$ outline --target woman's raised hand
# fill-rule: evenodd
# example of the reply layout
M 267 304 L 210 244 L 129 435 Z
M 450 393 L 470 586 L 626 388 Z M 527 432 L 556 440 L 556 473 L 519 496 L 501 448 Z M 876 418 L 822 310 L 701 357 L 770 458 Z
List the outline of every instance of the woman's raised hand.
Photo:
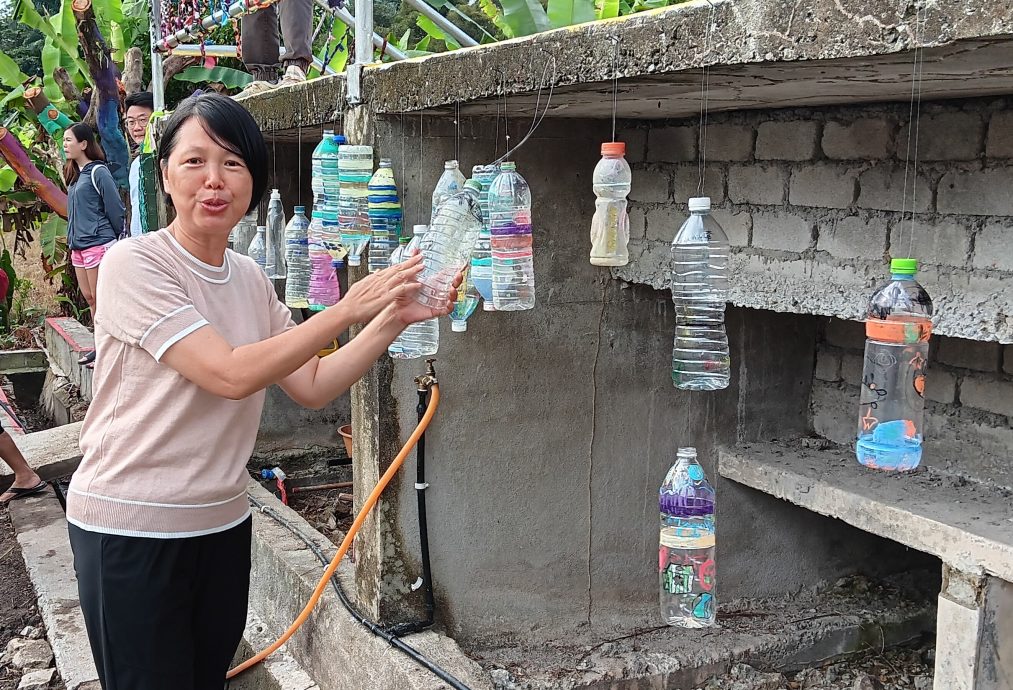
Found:
M 416 279 L 422 269 L 422 254 L 417 254 L 404 261 L 377 272 L 370 274 L 366 277 L 353 283 L 341 303 L 350 310 L 354 322 L 363 323 L 368 322 L 387 307 L 396 301 L 415 302 L 415 295 L 422 286 Z
M 392 307 L 395 315 L 404 326 L 429 319 L 448 315 L 452 310 L 457 298 L 457 291 L 463 280 L 463 275 L 460 271 L 455 277 L 448 295 L 446 303 L 440 307 L 432 307 L 424 305 L 418 302 L 414 291 L 409 294 L 397 296 L 393 302 Z

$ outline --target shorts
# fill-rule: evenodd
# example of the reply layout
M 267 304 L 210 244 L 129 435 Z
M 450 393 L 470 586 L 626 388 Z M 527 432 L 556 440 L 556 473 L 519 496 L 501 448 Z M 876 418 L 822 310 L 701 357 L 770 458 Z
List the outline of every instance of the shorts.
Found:
M 106 244 L 79 250 L 71 250 L 71 262 L 73 266 L 77 268 L 92 269 L 97 268 L 105 254 L 111 246 L 115 244 L 116 239 Z

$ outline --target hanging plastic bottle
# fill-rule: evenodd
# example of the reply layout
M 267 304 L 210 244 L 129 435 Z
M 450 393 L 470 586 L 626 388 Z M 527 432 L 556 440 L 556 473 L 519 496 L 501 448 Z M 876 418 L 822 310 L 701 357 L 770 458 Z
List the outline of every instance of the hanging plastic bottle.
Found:
M 266 246 L 266 226 L 257 226 L 254 238 L 251 242 L 248 251 L 248 256 L 254 260 L 262 270 L 265 269 L 267 249 Z
M 325 190 L 323 174 L 323 165 L 324 151 L 334 145 L 334 137 L 335 135 L 333 130 L 324 130 L 321 140 L 315 148 L 311 156 L 311 185 L 314 197 L 313 206 L 314 211 L 322 211 L 325 195 Z
M 494 311 L 492 284 L 492 261 L 488 198 L 489 188 L 499 171 L 498 165 L 478 165 L 473 167 L 473 179 L 481 185 L 479 204 L 483 220 L 483 225 L 472 256 L 471 267 L 471 279 L 482 298 L 483 311 Z
M 272 189 L 268 209 L 266 240 L 266 254 L 265 271 L 270 279 L 284 279 L 286 275 L 285 254 L 285 229 L 286 225 L 282 200 L 278 189 Z
M 516 165 L 511 162 L 504 162 L 489 189 L 489 208 L 492 258 L 493 300 L 496 311 L 511 311 L 531 309 L 535 303 L 535 291 L 532 246 L 531 192 L 523 176 L 516 172 Z
M 401 262 L 405 257 L 404 253 L 411 240 L 407 235 L 402 235 L 398 241 L 398 246 L 391 252 L 391 266 Z M 393 358 L 401 358 L 403 350 L 402 343 L 403 331 L 391 344 L 388 348 L 388 355 Z
M 308 252 L 311 269 L 308 291 L 308 300 L 311 310 L 318 311 L 337 303 L 340 298 L 340 288 L 333 265 L 333 259 L 330 253 L 324 245 L 322 240 L 323 228 L 322 212 L 314 209 L 308 230 Z
M 295 206 L 293 216 L 285 228 L 285 239 L 287 274 L 285 297 L 286 306 L 299 309 L 309 307 L 309 285 L 311 272 L 308 237 L 309 220 L 305 217 L 305 206 Z
M 698 462 L 696 448 L 678 448 L 676 464 L 671 467 L 659 491 L 660 525 L 659 572 L 660 603 L 662 619 L 669 625 L 691 628 L 713 626 L 716 617 L 715 522 L 715 492 L 706 479 L 704 471 Z
M 381 159 L 379 167 L 368 182 L 368 214 L 371 230 L 368 263 L 370 273 L 381 270 L 390 266 L 390 254 L 397 245 L 402 223 L 402 209 L 390 159 Z
M 349 266 L 360 266 L 361 256 L 369 241 L 371 232 L 368 213 L 368 184 L 373 172 L 373 149 L 369 146 L 341 145 L 339 149 L 340 167 L 340 181 L 339 214 L 341 244 L 347 252 Z
M 257 224 L 257 211 L 255 210 L 245 216 L 235 227 L 233 231 L 234 238 L 233 243 L 233 250 L 244 255 L 248 255 L 249 247 L 256 234 Z
M 417 295 L 417 300 L 422 304 L 435 308 L 445 305 L 452 283 L 457 273 L 469 264 L 482 224 L 479 202 L 480 184 L 470 179 L 462 191 L 443 202 L 437 211 L 435 224 L 424 236 L 419 246 L 423 257 L 423 269 L 418 279 L 422 286 Z
M 441 203 L 463 189 L 466 179 L 461 171 L 457 160 L 447 160 L 444 165 L 444 171 L 438 181 L 432 195 L 431 216 L 431 223 L 435 222 L 436 211 Z
M 627 210 L 627 197 L 631 189 L 632 170 L 625 158 L 625 142 L 602 143 L 601 150 L 602 158 L 596 166 L 593 175 L 593 189 L 597 197 L 595 213 L 592 220 L 590 263 L 599 266 L 625 266 L 629 261 L 628 245 L 629 237 L 629 218 Z
M 321 175 L 320 186 L 322 194 L 318 202 L 322 212 L 323 220 L 338 222 L 339 193 L 340 189 L 339 170 L 339 148 L 345 137 L 331 133 L 329 136 L 325 136 L 319 147 L 320 175 Z
M 867 467 L 884 470 L 907 471 L 919 466 L 922 453 L 925 375 L 931 331 L 932 301 L 925 289 L 915 280 L 917 261 L 908 257 L 891 261 L 892 279 L 876 290 L 870 299 L 866 323 L 866 340 L 856 452 L 859 462 Z
M 729 243 L 723 230 L 710 214 L 710 197 L 689 198 L 690 216 L 679 229 L 671 245 L 673 267 L 671 285 L 676 321 L 672 361 L 672 377 L 675 387 L 684 390 L 718 390 L 728 387 L 730 375 L 730 360 L 728 342 L 724 324 L 725 304 L 727 297 L 727 267 Z
M 467 320 L 475 311 L 480 300 L 480 296 L 471 279 L 471 269 L 465 269 L 463 281 L 458 289 L 458 296 L 450 315 L 452 332 L 467 332 Z
M 402 359 L 413 359 L 437 354 L 439 342 L 439 326 L 438 319 L 434 318 L 412 324 L 404 330 L 398 340 L 398 349 L 389 348 L 388 352 L 391 357 Z M 421 250 L 429 235 L 429 228 L 424 225 L 415 225 L 414 230 L 414 238 L 400 251 L 399 260 L 404 261 L 411 257 L 417 249 Z

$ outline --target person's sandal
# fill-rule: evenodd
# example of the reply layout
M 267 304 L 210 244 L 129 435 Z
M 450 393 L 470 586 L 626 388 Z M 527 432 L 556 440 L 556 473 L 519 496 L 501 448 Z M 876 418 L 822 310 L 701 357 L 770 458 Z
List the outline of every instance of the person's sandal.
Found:
M 9 488 L 0 495 L 1 496 L 10 494 L 10 498 L 4 500 L 0 500 L 0 506 L 5 506 L 12 501 L 40 493 L 47 488 L 47 484 L 44 480 L 40 480 L 38 484 L 33 487 L 23 488 Z
M 83 356 L 78 360 L 78 364 L 83 365 L 87 365 L 91 364 L 95 361 L 96 355 L 96 350 L 91 350 Z

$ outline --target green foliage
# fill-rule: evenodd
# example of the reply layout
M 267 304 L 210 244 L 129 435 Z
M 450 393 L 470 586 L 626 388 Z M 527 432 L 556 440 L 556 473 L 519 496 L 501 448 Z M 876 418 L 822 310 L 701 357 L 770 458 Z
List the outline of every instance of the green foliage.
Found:
M 596 14 L 593 2 L 589 0 L 548 0 L 547 9 L 547 15 L 552 27 L 560 27 L 595 21 Z
M 220 83 L 228 89 L 242 89 L 254 80 L 249 73 L 223 66 L 218 66 L 211 68 L 200 66 L 190 66 L 175 76 L 177 80 L 199 84 L 210 83 Z

